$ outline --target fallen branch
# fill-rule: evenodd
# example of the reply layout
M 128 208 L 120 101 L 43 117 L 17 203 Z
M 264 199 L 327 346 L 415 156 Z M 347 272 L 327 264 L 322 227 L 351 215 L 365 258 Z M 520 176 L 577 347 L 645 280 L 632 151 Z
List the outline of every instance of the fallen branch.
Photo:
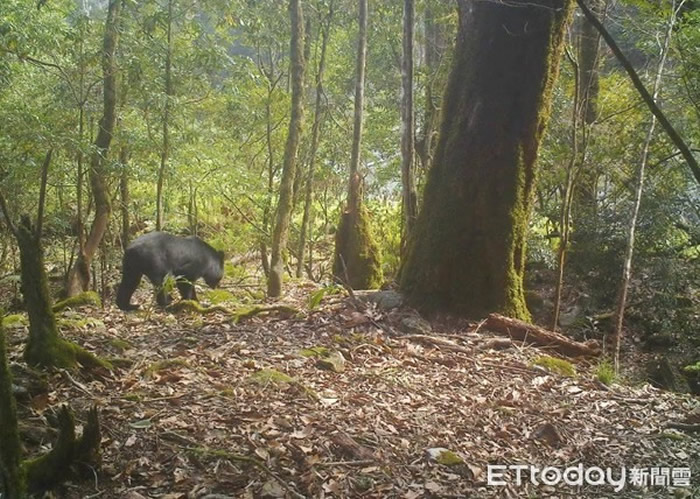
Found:
M 683 431 L 690 432 L 700 432 L 700 424 L 693 424 L 678 422 L 672 422 L 667 422 L 666 427 Z
M 402 335 L 401 338 L 428 344 L 444 350 L 452 351 L 471 354 L 473 351 L 454 342 L 446 339 L 434 336 L 417 334 L 415 335 Z
M 582 356 L 598 356 L 601 352 L 599 345 L 595 342 L 590 342 L 582 343 L 574 341 L 561 334 L 515 319 L 496 314 L 490 314 L 485 323 L 485 328 L 498 334 L 522 341 L 529 344 L 533 344 L 538 346 L 551 348 L 560 354 L 571 357 Z

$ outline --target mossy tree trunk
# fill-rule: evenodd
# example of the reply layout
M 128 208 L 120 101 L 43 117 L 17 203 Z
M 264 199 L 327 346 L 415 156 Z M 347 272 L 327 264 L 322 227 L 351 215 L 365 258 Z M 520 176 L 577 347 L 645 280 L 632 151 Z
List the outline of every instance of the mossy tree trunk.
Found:
M 90 164 L 89 176 L 95 208 L 95 215 L 85 244 L 81 246 L 76 262 L 69 272 L 66 287 L 66 295 L 71 296 L 87 290 L 90 282 L 90 267 L 95 254 L 99 247 L 108 225 L 111 212 L 111 203 L 109 194 L 107 190 L 107 175 L 105 165 L 105 161 L 112 138 L 116 120 L 117 73 L 116 52 L 119 36 L 118 24 L 121 0 L 110 0 L 104 34 L 102 59 L 103 73 L 103 115 L 100 121 L 98 132 L 95 142 Z
M 359 0 L 359 21 L 354 111 L 353 139 L 350 166 L 348 201 L 336 233 L 333 272 L 336 279 L 355 289 L 375 288 L 381 284 L 382 275 L 381 268 L 381 259 L 378 246 L 372 237 L 368 214 L 362 203 L 361 180 L 359 171 L 362 133 L 363 133 L 363 113 L 366 57 L 367 51 L 367 15 L 368 5 L 367 0 Z
M 301 277 L 304 266 L 304 258 L 307 239 L 310 235 L 310 227 L 312 214 L 313 192 L 313 184 L 315 173 L 316 159 L 320 138 L 320 132 L 322 119 L 325 108 L 323 101 L 324 92 L 323 87 L 323 79 L 328 41 L 333 14 L 333 1 L 331 0 L 325 20 L 321 26 L 321 43 L 318 68 L 315 83 L 316 90 L 315 95 L 314 119 L 312 127 L 312 135 L 309 156 L 309 163 L 307 175 L 305 182 L 305 195 L 304 208 L 300 232 L 296 276 Z
M 269 297 L 279 297 L 282 292 L 282 285 L 284 269 L 284 254 L 287 244 L 289 226 L 292 212 L 293 184 L 295 176 L 297 157 L 303 121 L 304 68 L 305 64 L 303 51 L 304 33 L 304 24 L 301 0 L 290 0 L 289 5 L 291 28 L 290 57 L 292 90 L 291 117 L 285 151 L 275 225 L 273 232 L 270 266 L 267 285 L 267 289 Z
M 522 291 L 525 256 L 525 239 L 533 197 L 538 149 L 547 121 L 553 86 L 556 78 L 566 25 L 571 13 L 572 0 L 516 1 L 510 4 L 459 0 L 459 28 L 453 63 L 445 97 L 443 119 L 433 167 L 428 174 L 423 205 L 409 248 L 407 260 L 401 276 L 401 286 L 409 303 L 424 309 L 441 309 L 472 317 L 482 317 L 493 311 L 521 319 L 530 319 Z
M 47 277 L 45 272 L 42 249 L 40 240 L 28 217 L 24 216 L 16 229 L 16 235 L 20 256 L 20 267 L 22 291 L 25 299 L 29 322 L 29 336 L 24 355 L 26 360 L 30 365 L 53 366 L 69 368 L 73 367 L 77 364 L 80 348 L 60 338 L 58 331 L 49 293 Z
M 4 330 L 0 320 L 0 497 L 15 498 L 22 498 L 25 494 L 24 478 L 21 463 L 21 447 L 18 430 L 18 424 L 15 401 L 12 389 L 12 379 L 8 363 Z

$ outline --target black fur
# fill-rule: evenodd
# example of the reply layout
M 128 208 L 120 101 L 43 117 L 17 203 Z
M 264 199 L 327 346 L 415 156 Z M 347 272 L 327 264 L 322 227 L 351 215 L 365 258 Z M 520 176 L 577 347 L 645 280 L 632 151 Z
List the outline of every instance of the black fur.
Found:
M 170 274 L 177 278 L 177 287 L 183 299 L 197 299 L 193 283 L 202 276 L 208 286 L 215 288 L 223 277 L 224 263 L 224 255 L 197 237 L 181 237 L 162 232 L 152 232 L 138 237 L 128 246 L 123 257 L 122 278 L 117 294 L 117 306 L 123 310 L 133 310 L 140 307 L 130 303 L 131 297 L 138 286 L 144 274 L 158 290 L 157 303 L 161 306 L 165 306 L 172 300 L 161 288 L 166 275 Z

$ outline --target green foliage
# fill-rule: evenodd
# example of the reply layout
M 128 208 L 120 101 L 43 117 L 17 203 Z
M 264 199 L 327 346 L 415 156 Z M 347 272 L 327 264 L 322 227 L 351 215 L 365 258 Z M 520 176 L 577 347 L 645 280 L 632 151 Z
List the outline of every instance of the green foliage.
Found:
M 615 380 L 616 376 L 613 364 L 611 363 L 609 359 L 605 359 L 598 363 L 595 369 L 594 374 L 597 380 L 607 386 L 611 385 Z

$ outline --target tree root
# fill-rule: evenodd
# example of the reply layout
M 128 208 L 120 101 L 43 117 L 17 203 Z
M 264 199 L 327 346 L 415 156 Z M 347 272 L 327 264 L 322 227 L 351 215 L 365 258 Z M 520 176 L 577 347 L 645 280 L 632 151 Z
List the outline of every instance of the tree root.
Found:
M 203 306 L 198 302 L 193 300 L 181 300 L 168 306 L 166 310 L 174 313 L 183 312 L 196 313 L 204 315 L 215 313 L 221 313 L 230 317 L 234 325 L 240 321 L 263 313 L 278 312 L 287 316 L 292 316 L 300 313 L 297 308 L 284 304 L 267 306 L 261 305 L 244 308 L 237 310 L 232 310 L 221 305 Z
M 35 459 L 26 461 L 22 465 L 27 481 L 28 489 L 33 492 L 50 490 L 74 474 L 82 475 L 89 469 L 99 466 L 101 458 L 100 453 L 100 444 L 101 436 L 97 409 L 93 407 L 89 412 L 87 422 L 81 437 L 76 440 L 75 431 L 75 422 L 71 410 L 66 406 L 62 406 L 58 414 L 58 438 L 51 451 Z
M 67 308 L 73 308 L 85 305 L 101 306 L 101 301 L 99 295 L 93 291 L 86 291 L 60 301 L 56 302 L 52 307 L 54 313 L 57 313 Z

